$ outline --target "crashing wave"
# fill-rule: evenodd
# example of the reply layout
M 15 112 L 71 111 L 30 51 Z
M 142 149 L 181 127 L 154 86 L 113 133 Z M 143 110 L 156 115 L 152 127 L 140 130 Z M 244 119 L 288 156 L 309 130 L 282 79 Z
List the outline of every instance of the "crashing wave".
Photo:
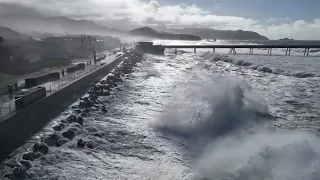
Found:
M 180 136 L 189 137 L 204 136 L 217 137 L 221 135 L 229 133 L 251 123 L 253 123 L 255 114 L 259 113 L 263 114 L 267 113 L 267 105 L 258 97 L 252 92 L 250 87 L 244 82 L 229 78 L 225 78 L 218 80 L 211 84 L 206 83 L 204 84 L 198 84 L 185 94 L 185 97 L 180 97 L 184 100 L 181 102 L 193 102 L 174 105 L 174 107 L 170 107 L 169 112 L 157 126 L 159 130 L 165 133 L 172 133 Z
M 286 70 L 280 69 L 274 69 L 274 70 L 268 67 L 260 67 L 259 65 L 253 66 L 252 65 L 250 62 L 247 62 L 243 60 L 234 61 L 229 57 L 225 55 L 215 55 L 212 59 L 213 62 L 223 61 L 224 62 L 232 63 L 238 66 L 246 66 L 254 70 L 256 70 L 267 73 L 271 73 L 276 74 L 288 76 L 293 76 L 297 78 L 305 78 L 316 77 L 320 77 L 320 74 L 316 74 L 304 72 L 292 73 L 284 71 Z
M 281 180 L 298 180 L 302 179 L 309 180 L 315 180 L 319 178 L 320 161 L 319 140 L 311 134 L 296 132 L 279 132 L 260 130 L 261 131 L 254 135 L 248 135 L 244 137 L 229 137 L 216 142 L 215 141 L 213 147 L 209 147 L 197 165 L 198 171 L 202 175 L 202 179 L 217 179 L 240 180 L 266 179 Z

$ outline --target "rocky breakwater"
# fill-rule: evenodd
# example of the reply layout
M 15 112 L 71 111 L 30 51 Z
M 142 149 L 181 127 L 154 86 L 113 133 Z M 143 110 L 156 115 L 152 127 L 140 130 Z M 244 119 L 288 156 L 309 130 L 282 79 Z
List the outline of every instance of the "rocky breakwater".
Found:
M 87 118 L 92 113 L 101 113 L 102 115 L 108 113 L 108 107 L 112 99 L 112 95 L 115 91 L 119 90 L 119 86 L 134 69 L 137 63 L 143 59 L 143 54 L 137 51 L 134 51 L 126 56 L 121 64 L 120 64 L 109 74 L 98 83 L 89 89 L 86 95 L 80 98 L 78 102 L 70 107 L 64 114 L 68 114 L 67 118 L 62 119 L 55 125 L 51 127 L 51 133 L 41 133 L 43 134 L 48 134 L 43 136 L 36 142 L 31 145 L 27 143 L 29 147 L 24 146 L 20 147 L 20 153 L 4 161 L 0 171 L 2 176 L 0 179 L 33 179 L 38 176 L 35 172 L 30 169 L 34 168 L 42 168 L 38 166 L 53 161 L 52 157 L 58 157 L 57 153 L 57 149 L 64 146 L 71 148 L 93 150 L 99 148 L 99 146 L 105 146 L 97 139 L 105 135 L 97 130 L 97 129 L 92 126 L 91 122 Z M 108 102 L 105 97 L 110 97 Z M 35 163 L 37 167 L 33 167 Z M 104 100 L 100 100 L 102 97 Z M 39 161 L 36 164 L 35 161 Z

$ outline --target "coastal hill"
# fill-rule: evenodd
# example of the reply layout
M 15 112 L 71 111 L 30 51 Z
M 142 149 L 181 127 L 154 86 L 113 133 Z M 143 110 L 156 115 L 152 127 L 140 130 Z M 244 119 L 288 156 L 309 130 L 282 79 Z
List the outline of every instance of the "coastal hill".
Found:
M 194 41 L 201 40 L 201 37 L 195 35 L 183 34 L 177 34 L 165 32 L 159 32 L 151 28 L 147 27 L 143 27 L 141 28 L 134 29 L 130 31 L 129 30 L 129 34 L 135 36 L 141 36 L 155 38 L 160 39 L 177 40 L 189 40 Z
M 173 33 L 183 33 L 195 35 L 205 39 L 215 39 L 234 40 L 268 40 L 268 38 L 257 33 L 252 31 L 248 31 L 238 30 L 234 31 L 228 30 L 217 30 L 206 28 L 191 28 L 175 29 L 171 28 L 166 30 Z
M 6 40 L 10 40 L 17 41 L 28 41 L 30 39 L 29 36 L 22 34 L 11 29 L 6 27 L 1 27 L 0 25 L 0 37 L 2 37 Z
M 107 27 L 101 26 L 92 21 L 84 20 L 77 20 L 62 16 L 49 17 L 35 16 L 6 15 L 0 15 L 0 26 L 2 26 L 10 28 L 21 33 L 27 34 L 33 36 L 39 36 L 42 34 L 65 35 L 68 34 L 85 34 L 100 35 L 103 33 L 107 35 L 111 33 L 115 34 L 118 33 L 123 33 L 117 29 L 110 29 Z
M 155 27 L 156 30 L 148 27 L 137 28 L 130 31 L 124 31 L 114 28 L 109 28 L 88 20 L 79 20 L 70 18 L 63 16 L 57 16 L 53 17 L 47 16 L 27 16 L 6 14 L 8 15 L 0 15 L 0 26 L 7 27 L 21 33 L 40 38 L 51 34 L 56 35 L 77 34 L 106 35 L 125 36 L 127 35 L 142 36 L 161 39 L 180 40 L 192 40 L 211 39 L 241 40 L 268 40 L 268 38 L 255 32 L 238 30 L 237 31 L 223 30 L 217 30 L 206 28 L 202 28 L 164 29 L 165 32 L 161 31 L 156 31 L 160 29 Z
M 109 28 L 104 25 L 103 21 L 92 21 L 84 19 L 75 19 L 64 16 L 52 16 L 56 13 L 50 14 L 52 13 L 46 14 L 45 12 L 41 11 L 14 3 L 0 3 L 0 26 L 9 28 L 22 34 L 29 35 L 33 37 L 42 38 L 50 35 L 59 36 L 69 34 L 80 34 L 103 35 L 125 36 L 129 34 L 153 37 L 163 39 L 199 40 L 202 38 L 206 39 L 249 40 L 266 40 L 269 39 L 255 32 L 238 30 L 239 31 L 230 31 L 226 30 L 224 31 L 205 28 L 195 28 L 169 29 L 158 26 L 159 27 L 152 27 L 156 30 L 147 27 L 135 29 L 130 32 L 113 28 Z

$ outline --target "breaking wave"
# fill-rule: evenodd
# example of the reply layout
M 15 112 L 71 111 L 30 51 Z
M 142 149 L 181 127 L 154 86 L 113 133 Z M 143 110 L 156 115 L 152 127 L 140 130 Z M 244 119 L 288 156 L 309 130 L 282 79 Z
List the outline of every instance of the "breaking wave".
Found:
M 267 104 L 262 97 L 258 96 L 246 82 L 235 78 L 218 77 L 209 82 L 198 82 L 191 84 L 187 90 L 178 92 L 176 97 L 172 101 L 172 105 L 168 108 L 168 112 L 156 126 L 157 130 L 169 137 L 174 139 L 178 138 L 182 143 L 186 145 L 186 149 L 195 157 L 194 170 L 187 179 L 208 180 L 249 180 L 262 179 L 285 180 L 317 180 L 320 174 L 320 140 L 313 134 L 304 132 L 283 130 L 273 127 L 269 120 L 276 120 L 276 117 L 269 113 Z M 236 62 L 227 56 L 213 56 L 209 53 L 205 53 L 200 58 L 218 61 L 231 62 L 238 65 L 243 65 L 244 62 Z M 270 69 L 261 67 L 260 71 L 271 73 L 275 73 Z
M 250 62 L 246 62 L 245 60 L 236 60 L 226 55 L 215 55 L 211 53 L 207 52 L 208 53 L 204 53 L 203 58 L 209 59 L 214 62 L 223 61 L 223 62 L 232 63 L 238 66 L 245 66 L 255 70 L 257 70 L 261 72 L 277 74 L 279 75 L 292 76 L 298 78 L 305 78 L 316 77 L 320 77 L 320 74 L 307 72 L 290 72 L 290 71 L 286 69 L 272 68 L 266 66 L 256 65 Z
M 260 179 L 287 180 L 317 180 L 320 174 L 320 148 L 319 141 L 314 135 L 300 132 L 276 131 L 267 131 L 259 128 L 259 131 L 255 134 L 232 136 L 225 137 L 213 142 L 202 155 L 196 166 L 198 173 L 197 179 L 249 180 Z
M 163 132 L 181 135 L 185 137 L 204 136 L 217 137 L 237 130 L 254 122 L 254 118 L 256 114 L 267 114 L 268 110 L 267 106 L 264 101 L 253 93 L 249 85 L 242 81 L 230 78 L 221 78 L 209 83 L 201 83 L 193 86 L 185 93 L 180 93 L 186 95 L 183 97 L 178 97 L 182 99 L 175 100 L 173 101 L 178 102 L 171 107 L 167 115 L 157 124 L 157 128 Z

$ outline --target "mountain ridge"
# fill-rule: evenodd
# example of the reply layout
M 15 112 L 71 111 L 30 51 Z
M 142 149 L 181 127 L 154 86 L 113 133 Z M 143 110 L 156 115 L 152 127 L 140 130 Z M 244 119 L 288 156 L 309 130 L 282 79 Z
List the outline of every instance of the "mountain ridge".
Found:
M 6 40 L 10 39 L 8 40 L 21 41 L 25 41 L 30 40 L 30 36 L 22 34 L 7 27 L 4 27 L 0 26 L 0 37 L 1 37 L 5 40 Z
M 137 28 L 132 30 L 128 32 L 130 35 L 139 36 L 141 36 L 155 38 L 160 39 L 177 40 L 188 40 L 195 41 L 200 40 L 202 39 L 198 36 L 187 34 L 177 34 L 166 32 L 160 32 L 153 29 L 149 27 L 140 27 L 142 28 Z
M 116 33 L 121 33 L 120 30 L 114 28 L 110 29 L 107 27 L 99 25 L 92 21 L 82 19 L 78 20 L 69 18 L 64 16 L 53 16 L 49 17 L 31 16 L 7 15 L 2 15 L 0 18 L 0 26 L 3 26 L 25 34 L 29 34 L 33 32 L 44 33 L 50 34 L 50 33 L 54 34 L 58 33 L 59 34 L 64 34 L 68 33 L 73 34 L 97 34 L 95 35 L 102 34 L 103 32 Z
M 181 33 L 186 33 L 198 36 L 205 39 L 215 39 L 234 40 L 269 40 L 267 37 L 263 36 L 258 33 L 253 31 L 235 30 L 236 31 L 228 30 L 218 30 L 207 28 L 187 28 L 177 29 L 171 28 L 166 30 L 170 32 Z
M 120 36 L 132 35 L 145 36 L 162 39 L 196 40 L 205 39 L 248 40 L 268 40 L 268 38 L 257 33 L 252 31 L 247 31 L 239 30 L 235 31 L 227 30 L 217 30 L 206 28 L 185 28 L 179 29 L 169 28 L 165 29 L 164 28 L 165 32 L 147 29 L 145 29 L 150 27 L 137 28 L 130 31 L 124 31 L 114 28 L 109 28 L 88 20 L 80 19 L 79 20 L 70 18 L 65 16 L 32 16 L 10 15 L 0 15 L 0 26 L 7 27 L 15 31 L 32 36 L 34 34 L 58 34 L 62 35 L 69 34 L 90 34 L 94 35 L 109 34 Z M 138 31 L 145 32 L 140 34 Z

